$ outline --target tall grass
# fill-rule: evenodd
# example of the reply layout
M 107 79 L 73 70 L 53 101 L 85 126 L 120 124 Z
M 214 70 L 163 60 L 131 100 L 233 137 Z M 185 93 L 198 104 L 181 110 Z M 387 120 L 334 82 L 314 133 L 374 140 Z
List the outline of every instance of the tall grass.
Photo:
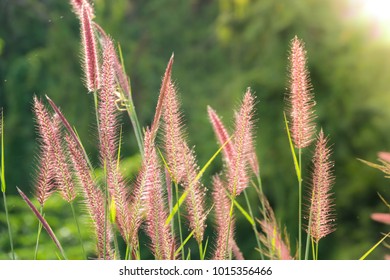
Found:
M 83 53 L 82 67 L 87 92 L 92 92 L 95 109 L 97 134 L 96 145 L 99 150 L 99 167 L 103 172 L 103 180 L 96 179 L 96 168 L 92 164 L 76 131 L 52 100 L 46 96 L 49 105 L 35 97 L 34 106 L 40 147 L 35 184 L 35 195 L 40 207 L 40 211 L 24 193 L 18 191 L 40 222 L 37 235 L 36 250 L 30 255 L 36 258 L 39 250 L 40 232 L 42 227 L 46 230 L 60 252 L 63 259 L 66 259 L 66 250 L 45 218 L 44 205 L 54 192 L 58 192 L 70 205 L 77 225 L 78 218 L 73 206 L 76 197 L 83 201 L 94 232 L 95 253 L 91 257 L 84 254 L 80 258 L 117 259 L 140 259 L 143 250 L 148 250 L 157 259 L 244 259 L 247 253 L 241 251 L 236 232 L 236 215 L 243 215 L 252 228 L 255 241 L 251 249 L 259 252 L 258 259 L 310 259 L 320 259 L 319 241 L 335 230 L 334 203 L 332 196 L 332 187 L 334 183 L 333 166 L 329 141 L 321 129 L 317 136 L 314 109 L 315 103 L 306 63 L 306 52 L 302 40 L 293 37 L 289 59 L 290 76 L 289 81 L 290 89 L 286 99 L 287 115 L 285 113 L 286 145 L 290 145 L 299 187 L 290 191 L 298 192 L 298 241 L 290 240 L 287 230 L 279 221 L 263 190 L 260 169 L 261 165 L 256 155 L 256 142 L 255 135 L 256 123 L 255 112 L 256 98 L 250 87 L 245 91 L 240 105 L 234 112 L 233 130 L 229 132 L 214 109 L 208 107 L 209 118 L 219 146 L 204 166 L 197 161 L 195 149 L 191 147 L 186 130 L 184 116 L 180 108 L 179 93 L 171 78 L 173 74 L 173 56 L 169 59 L 162 81 L 153 121 L 142 130 L 132 99 L 130 81 L 124 71 L 122 54 L 117 52 L 113 39 L 94 21 L 93 7 L 87 0 L 71 1 L 73 10 L 80 20 L 81 42 Z M 142 164 L 134 183 L 129 184 L 121 173 L 121 133 L 119 117 L 122 111 L 127 111 L 142 158 Z M 302 152 L 317 138 L 312 161 L 311 177 L 306 197 L 303 197 Z M 215 174 L 211 182 L 206 182 L 202 175 L 221 153 L 224 164 L 222 170 Z M 7 220 L 8 216 L 5 194 L 4 161 L 4 147 L 2 139 L 1 181 Z M 257 195 L 259 204 L 253 205 L 246 192 L 252 187 Z M 81 245 L 84 252 L 84 241 L 81 232 L 88 229 L 78 227 Z M 15 259 L 11 230 L 9 223 L 11 255 Z M 245 198 L 246 205 L 239 204 L 241 195 Z M 289 244 L 298 244 L 295 253 Z M 148 239 L 147 244 L 139 238 L 145 235 Z M 211 235 L 205 230 L 207 225 L 211 226 Z M 193 240 L 198 245 L 196 250 L 191 244 Z M 210 195 L 211 205 L 207 202 L 206 195 Z M 307 239 L 304 245 L 303 235 L 305 231 Z M 308 219 L 303 221 L 303 210 Z M 254 215 L 258 207 L 261 214 Z

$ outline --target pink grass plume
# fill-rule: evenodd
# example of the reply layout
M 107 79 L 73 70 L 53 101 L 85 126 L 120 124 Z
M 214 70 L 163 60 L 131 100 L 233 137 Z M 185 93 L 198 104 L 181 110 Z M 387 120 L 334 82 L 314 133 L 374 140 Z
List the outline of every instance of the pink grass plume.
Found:
M 328 146 L 328 140 L 321 129 L 317 139 L 315 150 L 312 162 L 313 164 L 313 168 L 310 193 L 310 207 L 307 214 L 311 216 L 307 230 L 310 234 L 314 241 L 318 243 L 320 239 L 335 231 L 335 215 L 333 194 L 331 190 L 335 180 L 333 173 L 333 169 L 334 163 L 330 160 L 331 150 Z
M 82 17 L 82 10 L 84 5 L 84 9 L 86 9 L 90 15 L 91 18 L 95 17 L 94 16 L 94 11 L 93 7 L 89 1 L 87 0 L 70 0 L 70 3 L 72 7 L 73 12 L 80 18 Z
M 176 87 L 171 82 L 168 86 L 164 97 L 162 111 L 164 134 L 164 143 L 165 157 L 172 176 L 174 181 L 181 184 L 188 193 L 185 201 L 187 210 L 187 214 L 191 229 L 194 230 L 194 236 L 199 244 L 202 242 L 204 234 L 206 217 L 205 204 L 205 189 L 197 176 L 199 169 L 193 149 L 190 148 L 186 142 L 185 131 L 182 121 L 182 116 L 180 110 L 180 104 L 178 99 Z
M 112 237 L 111 226 L 105 216 L 105 201 L 103 193 L 97 185 L 92 176 L 93 171 L 89 169 L 88 164 L 84 156 L 84 152 L 80 149 L 79 145 L 69 133 L 65 137 L 71 158 L 75 174 L 79 182 L 89 214 L 90 214 L 96 236 L 97 244 L 97 253 L 98 259 L 113 259 L 113 251 L 110 244 Z
M 154 253 L 156 259 L 171 259 L 174 254 L 175 248 L 173 234 L 172 236 L 170 225 L 165 224 L 168 215 L 165 200 L 161 178 L 161 169 L 156 150 L 150 130 L 147 130 L 145 137 L 145 155 L 148 155 L 147 164 L 144 168 L 149 171 L 149 175 L 146 179 L 146 188 L 148 189 L 146 199 L 147 208 L 146 215 L 146 232 L 152 242 L 152 250 Z
M 229 259 L 230 250 L 232 251 L 236 259 L 243 259 L 243 256 L 238 246 L 234 239 L 234 232 L 235 226 L 234 217 L 230 218 L 230 213 L 231 201 L 227 195 L 224 185 L 225 184 L 219 176 L 215 175 L 213 178 L 213 190 L 212 195 L 214 204 L 216 236 L 215 245 L 214 251 L 212 259 L 217 260 L 225 260 Z M 230 228 L 229 225 L 229 219 L 231 219 Z M 227 243 L 227 238 L 229 240 Z
M 96 45 L 96 41 L 92 23 L 90 11 L 86 5 L 82 5 L 81 12 L 80 23 L 81 21 L 81 32 L 83 53 L 82 54 L 85 79 L 86 86 L 89 92 L 94 92 L 98 90 L 100 86 L 99 77 L 100 77 L 99 70 L 99 64 Z
M 42 140 L 42 150 L 44 148 L 47 159 L 43 160 L 50 160 L 49 169 L 45 171 L 41 170 L 41 172 L 47 172 L 48 179 L 51 180 L 51 177 L 54 177 L 55 183 L 58 190 L 64 199 L 69 202 L 73 201 L 76 196 L 76 192 L 69 163 L 68 156 L 63 146 L 61 127 L 59 116 L 55 114 L 51 117 L 49 113 L 42 103 L 34 96 L 34 110 L 36 115 L 40 133 Z M 40 202 L 44 201 L 43 196 Z M 50 191 L 51 186 L 47 186 Z
M 288 237 L 285 229 L 284 233 L 284 237 L 283 237 L 278 225 L 274 212 L 269 203 L 268 200 L 264 199 L 265 208 L 264 219 L 259 222 L 263 233 L 260 234 L 260 240 L 264 246 L 261 250 L 263 254 L 267 256 L 272 260 L 274 259 L 279 260 L 292 260 L 291 251 L 289 244 Z
M 371 214 L 371 219 L 375 221 L 389 225 L 390 225 L 390 214 L 386 213 L 375 213 Z
M 251 92 L 250 88 L 248 88 L 245 94 L 239 111 L 236 115 L 234 137 L 234 156 L 232 159 L 231 163 L 228 167 L 228 191 L 234 196 L 238 195 L 248 186 L 250 175 L 248 170 L 250 166 L 249 161 L 253 153 L 254 129 L 254 121 L 253 119 L 255 102 L 255 98 Z
M 290 91 L 287 98 L 288 104 L 288 109 L 290 117 L 291 125 L 290 127 L 292 140 L 296 148 L 303 148 L 308 146 L 313 141 L 315 132 L 315 126 L 314 121 L 315 117 L 314 110 L 315 103 L 309 76 L 306 64 L 306 52 L 304 48 L 304 43 L 295 36 L 291 43 L 290 64 L 289 70 L 290 72 Z
M 106 40 L 103 49 L 103 59 L 101 79 L 101 87 L 98 93 L 99 100 L 98 111 L 99 118 L 100 156 L 101 166 L 105 168 L 106 172 L 106 183 L 110 196 L 110 200 L 113 201 L 116 209 L 116 220 L 120 232 L 125 241 L 129 243 L 130 234 L 129 230 L 130 226 L 129 222 L 130 216 L 128 204 L 128 191 L 123 178 L 118 169 L 118 162 L 117 158 L 118 148 L 118 114 L 115 102 L 116 98 L 115 91 L 115 75 L 113 63 L 114 59 L 114 47 L 111 40 Z

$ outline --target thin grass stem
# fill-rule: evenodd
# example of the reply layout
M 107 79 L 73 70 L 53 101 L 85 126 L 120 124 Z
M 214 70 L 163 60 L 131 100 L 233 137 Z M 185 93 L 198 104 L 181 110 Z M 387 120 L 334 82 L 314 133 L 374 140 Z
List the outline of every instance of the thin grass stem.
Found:
M 87 258 L 83 242 L 81 234 L 81 232 L 78 220 L 75 213 L 74 204 L 73 206 L 73 201 L 71 201 L 70 204 L 73 216 L 77 229 L 79 237 L 79 239 L 83 254 L 85 260 Z
M 203 246 L 202 242 L 199 242 L 198 244 L 199 250 L 200 260 L 204 260 Z
M 34 255 L 34 260 L 37 260 L 38 249 L 39 245 L 40 236 L 42 228 L 42 224 L 39 220 L 37 235 L 35 250 Z M 41 206 L 39 211 L 42 216 L 43 216 L 43 206 Z
M 305 254 L 305 260 L 308 260 L 309 249 L 310 245 L 311 229 L 311 228 L 312 227 L 308 226 L 307 233 L 306 243 Z M 312 217 L 312 213 L 310 210 L 309 219 L 308 225 L 310 225 L 311 225 Z
M 8 229 L 9 238 L 11 251 L 11 256 L 12 260 L 15 260 L 15 255 L 14 251 L 13 240 L 12 231 L 10 223 L 8 210 L 6 197 L 6 193 L 4 191 L 3 193 L 3 197 L 4 205 L 6 216 L 7 225 Z
M 178 213 L 177 217 L 178 221 L 179 234 L 180 238 L 180 244 L 183 244 L 183 240 L 182 227 L 181 220 L 180 207 L 178 207 L 177 213 Z M 175 191 L 176 201 L 179 201 L 179 194 L 178 183 L 176 182 L 174 182 L 175 186 Z M 182 249 L 183 253 L 182 256 L 183 261 L 185 257 L 185 251 L 183 247 Z
M 3 194 L 3 199 L 6 217 L 10 245 L 11 251 L 11 257 L 14 261 L 15 259 L 15 255 L 14 251 L 13 240 L 12 231 L 10 223 L 8 209 L 6 197 L 6 188 L 5 171 L 5 167 L 4 140 L 4 125 L 3 116 L 3 112 L 1 109 L 0 114 L 0 124 L 1 146 L 1 153 L 0 172 L 1 190 Z
M 252 228 L 254 232 L 258 248 L 259 248 L 259 253 L 262 260 L 264 260 L 264 256 L 262 252 L 262 246 L 259 239 L 259 234 L 255 224 L 252 224 Z M 252 219 L 253 221 L 254 219 L 254 217 L 251 206 L 247 193 L 246 189 L 244 189 L 244 196 L 248 207 L 249 213 Z
M 236 189 L 234 185 L 233 193 L 231 197 L 231 204 L 229 213 L 228 230 L 226 244 L 226 251 L 227 251 L 229 255 L 229 258 L 231 261 L 232 257 L 232 252 L 229 248 L 229 244 L 230 234 L 231 227 L 233 215 L 234 203 L 236 195 Z
M 298 235 L 299 239 L 298 244 L 298 256 L 299 260 L 301 260 L 302 246 L 302 178 L 300 178 L 299 183 L 299 187 L 298 185 L 299 191 L 299 199 L 298 197 L 299 203 L 299 209 L 298 213 L 299 217 L 298 216 L 299 221 L 298 226 Z M 300 174 L 302 174 L 302 170 L 301 161 L 302 151 L 300 147 L 298 150 L 298 158 L 299 156 L 298 163 L 300 171 Z

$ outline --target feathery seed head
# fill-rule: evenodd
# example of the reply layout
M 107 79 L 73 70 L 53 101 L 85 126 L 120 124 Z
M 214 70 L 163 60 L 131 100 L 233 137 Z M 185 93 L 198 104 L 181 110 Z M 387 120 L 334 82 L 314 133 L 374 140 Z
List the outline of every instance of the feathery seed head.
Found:
M 284 238 L 283 238 L 278 225 L 274 212 L 269 203 L 267 199 L 264 198 L 265 211 L 264 215 L 265 219 L 259 222 L 263 232 L 260 236 L 260 240 L 264 245 L 262 252 L 271 259 L 284 260 L 289 260 L 293 259 L 291 256 L 289 243 L 288 238 L 285 230 Z
M 209 118 L 218 141 L 218 144 L 222 146 L 223 145 L 228 141 L 230 137 L 224 125 L 219 117 L 215 111 L 215 110 L 208 106 L 208 112 Z M 232 162 L 235 152 L 233 143 L 230 140 L 224 147 L 222 151 L 225 160 L 228 164 Z
M 163 113 L 163 109 L 165 100 L 167 95 L 171 89 L 171 85 L 172 83 L 171 79 L 171 75 L 174 58 L 174 54 L 172 54 L 165 71 L 160 90 L 159 97 L 157 105 L 153 122 L 151 126 L 151 131 L 154 139 L 158 129 L 161 116 Z
M 390 214 L 386 213 L 374 213 L 372 214 L 371 215 L 371 219 L 373 219 L 375 221 L 386 224 L 390 225 Z
M 291 123 L 291 134 L 294 144 L 298 148 L 303 148 L 308 146 L 312 142 L 315 131 L 315 126 L 314 121 L 315 117 L 314 110 L 315 102 L 311 87 L 309 75 L 306 64 L 306 52 L 304 48 L 304 43 L 296 37 L 292 40 L 290 58 L 289 56 L 290 64 L 289 68 L 290 72 L 290 91 L 287 99 L 288 103 L 288 107 Z
M 94 11 L 93 7 L 88 0 L 70 0 L 70 3 L 72 7 L 73 12 L 80 18 L 82 17 L 82 11 L 83 5 L 86 10 L 87 10 L 90 15 L 91 18 L 95 17 L 94 16 Z
M 328 146 L 328 140 L 321 129 L 317 139 L 314 156 L 312 161 L 314 169 L 312 173 L 310 207 L 309 212 L 311 216 L 311 220 L 307 230 L 313 238 L 316 243 L 321 239 L 335 230 L 335 220 L 334 205 L 331 190 L 334 183 L 333 169 L 334 163 L 330 160 L 331 150 Z
M 52 160 L 52 154 L 50 140 L 48 135 L 48 131 L 50 128 L 51 123 L 50 117 L 48 112 L 42 103 L 34 95 L 34 112 L 36 117 L 37 125 L 37 129 L 39 134 L 40 140 L 40 150 L 38 166 L 38 174 L 35 183 L 35 190 L 37 199 L 41 206 L 43 206 L 45 202 L 50 196 L 54 191 L 55 185 L 53 165 L 51 164 Z
M 83 65 L 87 89 L 91 92 L 98 90 L 100 85 L 99 82 L 99 65 L 96 44 L 95 36 L 92 23 L 90 10 L 89 10 L 87 5 L 82 5 L 81 10 L 81 15 L 80 19 L 81 25 L 81 32 L 83 52 Z
M 67 134 L 65 138 L 72 162 L 74 172 L 82 188 L 81 189 L 87 205 L 88 211 L 91 216 L 97 240 L 97 255 L 99 259 L 113 259 L 112 251 L 113 253 L 110 243 L 112 235 L 111 230 L 111 226 L 109 222 L 105 217 L 105 206 L 104 197 L 102 191 L 97 187 L 96 183 L 92 177 L 92 172 L 89 168 L 83 152 L 74 138 Z M 105 251 L 107 255 L 103 255 Z
M 61 127 L 59 118 L 57 114 L 55 114 L 51 117 L 49 113 L 41 101 L 34 97 L 34 110 L 37 120 L 39 133 L 42 140 L 43 163 L 41 161 L 42 168 L 41 168 L 37 184 L 38 184 L 37 189 L 44 187 L 48 189 L 37 190 L 37 193 L 40 198 L 40 203 L 44 202 L 46 195 L 43 193 L 50 192 L 53 187 L 54 180 L 57 187 L 64 199 L 70 202 L 76 197 L 76 193 L 74 185 L 66 152 L 63 148 Z M 42 169 L 47 163 L 43 161 L 49 161 L 49 166 L 47 170 Z
M 110 196 L 114 202 L 116 209 L 116 219 L 120 233 L 126 242 L 129 242 L 130 234 L 130 214 L 128 204 L 128 191 L 124 180 L 117 167 L 118 135 L 118 122 L 117 118 L 118 114 L 117 108 L 115 102 L 116 98 L 115 91 L 115 78 L 114 65 L 115 53 L 114 46 L 111 39 L 104 40 L 103 51 L 103 59 L 101 79 L 101 87 L 99 91 L 99 106 L 98 110 L 99 116 L 100 157 L 101 165 L 106 171 L 106 181 Z
M 253 146 L 254 138 L 254 122 L 253 118 L 255 102 L 255 98 L 252 94 L 249 87 L 246 92 L 240 109 L 236 116 L 235 124 L 234 141 L 235 153 L 232 162 L 229 166 L 228 173 L 229 184 L 228 189 L 232 195 L 238 195 L 248 186 L 249 180 L 248 168 L 250 167 L 249 160 L 254 150 Z

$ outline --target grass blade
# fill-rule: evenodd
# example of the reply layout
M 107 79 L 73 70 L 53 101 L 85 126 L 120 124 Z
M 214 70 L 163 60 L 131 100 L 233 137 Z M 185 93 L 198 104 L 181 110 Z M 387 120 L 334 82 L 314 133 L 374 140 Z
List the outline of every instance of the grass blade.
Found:
M 28 205 L 35 215 L 39 220 L 42 224 L 42 225 L 45 229 L 61 253 L 64 259 L 67 259 L 64 251 L 59 241 L 55 235 L 53 231 L 50 226 L 45 219 L 40 213 L 38 210 L 23 192 L 17 187 L 17 190 L 23 199 Z
M 179 256 L 178 255 L 186 244 L 190 239 L 193 235 L 194 234 L 194 230 L 193 230 L 182 243 L 179 248 L 175 251 L 175 256 Z
M 13 245 L 13 240 L 11 226 L 10 224 L 8 210 L 6 196 L 6 186 L 4 162 L 5 155 L 4 154 L 4 127 L 3 116 L 3 112 L 1 109 L 0 114 L 0 125 L 1 147 L 1 153 L 0 170 L 1 176 L 0 174 L 1 190 L 3 195 L 3 199 L 5 211 L 8 230 L 10 244 L 11 252 L 12 259 L 15 260 L 15 255 Z
M 386 238 L 390 236 L 390 232 L 389 232 L 380 240 L 372 247 L 358 260 L 363 260 L 372 253 L 373 250 L 383 242 Z
M 290 132 L 287 119 L 285 112 L 284 113 L 284 119 L 286 127 L 286 129 L 290 146 L 292 155 L 293 156 L 294 164 L 295 169 L 298 181 L 299 182 L 301 182 L 301 173 L 299 165 L 297 158 L 292 140 L 290 133 Z
M 194 180 L 195 182 L 200 179 L 200 178 L 214 160 L 223 149 L 228 142 L 232 139 L 233 135 L 232 135 L 214 154 L 203 167 L 199 172 Z M 177 212 L 179 208 L 186 198 L 189 192 L 190 188 L 188 188 L 181 196 L 172 209 L 171 213 L 169 215 L 166 220 L 166 225 L 168 225 Z
M 226 192 L 227 196 L 233 201 L 235 207 L 239 210 L 252 226 L 256 225 L 255 224 L 255 221 L 253 220 L 251 216 L 239 203 L 236 199 L 235 200 L 231 194 L 227 191 Z

